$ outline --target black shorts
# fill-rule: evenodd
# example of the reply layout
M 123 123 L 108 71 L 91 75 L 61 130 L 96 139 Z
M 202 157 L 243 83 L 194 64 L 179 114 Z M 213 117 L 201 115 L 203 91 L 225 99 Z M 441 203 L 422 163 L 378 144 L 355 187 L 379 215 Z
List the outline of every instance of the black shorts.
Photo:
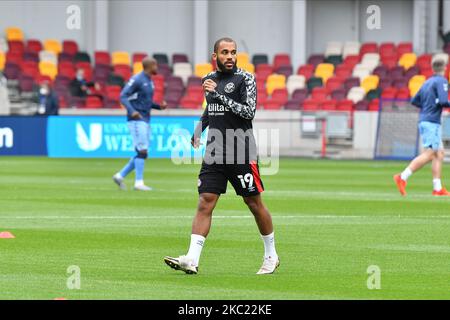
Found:
M 237 195 L 245 197 L 257 195 L 264 191 L 264 187 L 260 177 L 258 162 L 254 161 L 249 164 L 207 164 L 203 162 L 198 179 L 198 193 L 208 193 L 221 194 L 226 193 L 227 183 L 229 181 L 235 189 Z

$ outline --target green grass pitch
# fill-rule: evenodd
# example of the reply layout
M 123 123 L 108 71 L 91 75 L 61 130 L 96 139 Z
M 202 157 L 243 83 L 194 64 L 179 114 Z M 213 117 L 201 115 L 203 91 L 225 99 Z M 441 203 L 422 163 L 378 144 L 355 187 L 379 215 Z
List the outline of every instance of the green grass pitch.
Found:
M 222 196 L 214 213 L 212 229 L 204 247 L 198 275 L 192 276 L 171 269 L 163 263 L 163 256 L 185 254 L 189 243 L 191 224 L 197 202 L 197 183 L 198 165 L 175 166 L 170 160 L 150 159 L 146 166 L 146 182 L 156 189 L 151 192 L 119 191 L 110 178 L 127 160 L 123 159 L 54 159 L 30 157 L 1 157 L 0 162 L 0 231 L 11 231 L 16 239 L 0 239 L 0 299 L 53 299 L 57 297 L 72 299 L 320 299 L 450 299 L 450 199 L 431 197 L 431 175 L 429 166 L 411 177 L 406 198 L 399 196 L 391 177 L 405 166 L 404 162 L 349 161 L 282 159 L 278 175 L 262 177 L 266 188 L 263 198 L 273 217 L 277 247 L 282 264 L 275 274 L 266 276 L 255 275 L 262 261 L 263 247 L 254 219 L 229 184 L 227 194 Z M 81 269 L 81 289 L 67 289 L 67 268 L 74 265 Z M 369 291 L 367 267 L 377 265 L 381 271 L 381 289 Z M 450 168 L 444 164 L 444 182 L 450 180 Z M 127 177 L 127 185 L 131 187 L 133 177 Z

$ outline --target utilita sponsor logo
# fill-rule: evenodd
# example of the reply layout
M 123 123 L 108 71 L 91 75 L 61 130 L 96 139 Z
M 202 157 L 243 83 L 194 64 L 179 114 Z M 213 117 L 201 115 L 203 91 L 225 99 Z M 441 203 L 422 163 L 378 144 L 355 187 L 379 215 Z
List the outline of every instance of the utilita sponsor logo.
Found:
M 208 111 L 211 112 L 220 112 L 229 111 L 229 108 L 224 106 L 225 105 L 215 104 L 209 104 L 208 107 Z
M 7 127 L 5 128 L 0 128 L 0 148 L 12 148 L 14 144 L 14 134 L 12 129 Z

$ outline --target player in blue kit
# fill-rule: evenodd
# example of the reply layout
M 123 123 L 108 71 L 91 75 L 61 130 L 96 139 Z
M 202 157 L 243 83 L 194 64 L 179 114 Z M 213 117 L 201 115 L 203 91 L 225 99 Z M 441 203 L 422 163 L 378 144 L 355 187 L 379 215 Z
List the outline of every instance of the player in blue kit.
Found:
M 442 164 L 444 157 L 444 150 L 442 141 L 441 126 L 441 120 L 442 108 L 450 106 L 448 99 L 448 80 L 444 77 L 446 65 L 444 61 L 440 60 L 433 61 L 432 67 L 435 74 L 424 83 L 418 92 L 413 98 L 411 102 L 414 106 L 420 108 L 419 123 L 419 130 L 424 148 L 424 152 L 413 160 L 403 172 L 394 176 L 394 180 L 400 193 L 406 196 L 406 189 L 407 179 L 415 172 L 431 161 L 432 163 L 433 187 L 432 195 L 439 196 L 450 196 L 450 193 L 442 186 L 441 179 Z
M 134 189 L 141 191 L 149 191 L 153 189 L 144 184 L 144 170 L 145 160 L 148 156 L 149 138 L 149 127 L 151 109 L 165 110 L 168 104 L 164 101 L 159 105 L 153 102 L 154 86 L 151 76 L 157 73 L 158 66 L 156 59 L 145 57 L 142 62 L 143 71 L 131 78 L 123 89 L 120 96 L 121 103 L 127 108 L 127 118 L 129 130 L 133 140 L 134 147 L 137 153 L 122 169 L 113 176 L 113 181 L 123 190 L 127 189 L 123 179 L 134 170 L 136 171 Z

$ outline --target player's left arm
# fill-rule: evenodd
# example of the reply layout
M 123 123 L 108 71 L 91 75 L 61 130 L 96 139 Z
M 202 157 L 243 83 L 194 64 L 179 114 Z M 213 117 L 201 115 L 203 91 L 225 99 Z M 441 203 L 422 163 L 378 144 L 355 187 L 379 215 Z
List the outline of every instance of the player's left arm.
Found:
M 240 89 L 241 101 L 244 101 L 244 103 L 239 103 L 228 97 L 215 91 L 212 92 L 213 97 L 220 100 L 223 104 L 230 108 L 233 113 L 245 119 L 250 120 L 254 118 L 256 110 L 256 96 L 257 98 L 256 84 L 254 76 L 250 74 L 244 74 L 244 82 Z
M 448 83 L 446 79 L 444 79 L 444 80 L 437 83 L 436 86 L 437 95 L 438 99 L 438 103 L 437 104 L 443 108 L 446 107 L 450 107 L 450 104 L 448 98 Z

